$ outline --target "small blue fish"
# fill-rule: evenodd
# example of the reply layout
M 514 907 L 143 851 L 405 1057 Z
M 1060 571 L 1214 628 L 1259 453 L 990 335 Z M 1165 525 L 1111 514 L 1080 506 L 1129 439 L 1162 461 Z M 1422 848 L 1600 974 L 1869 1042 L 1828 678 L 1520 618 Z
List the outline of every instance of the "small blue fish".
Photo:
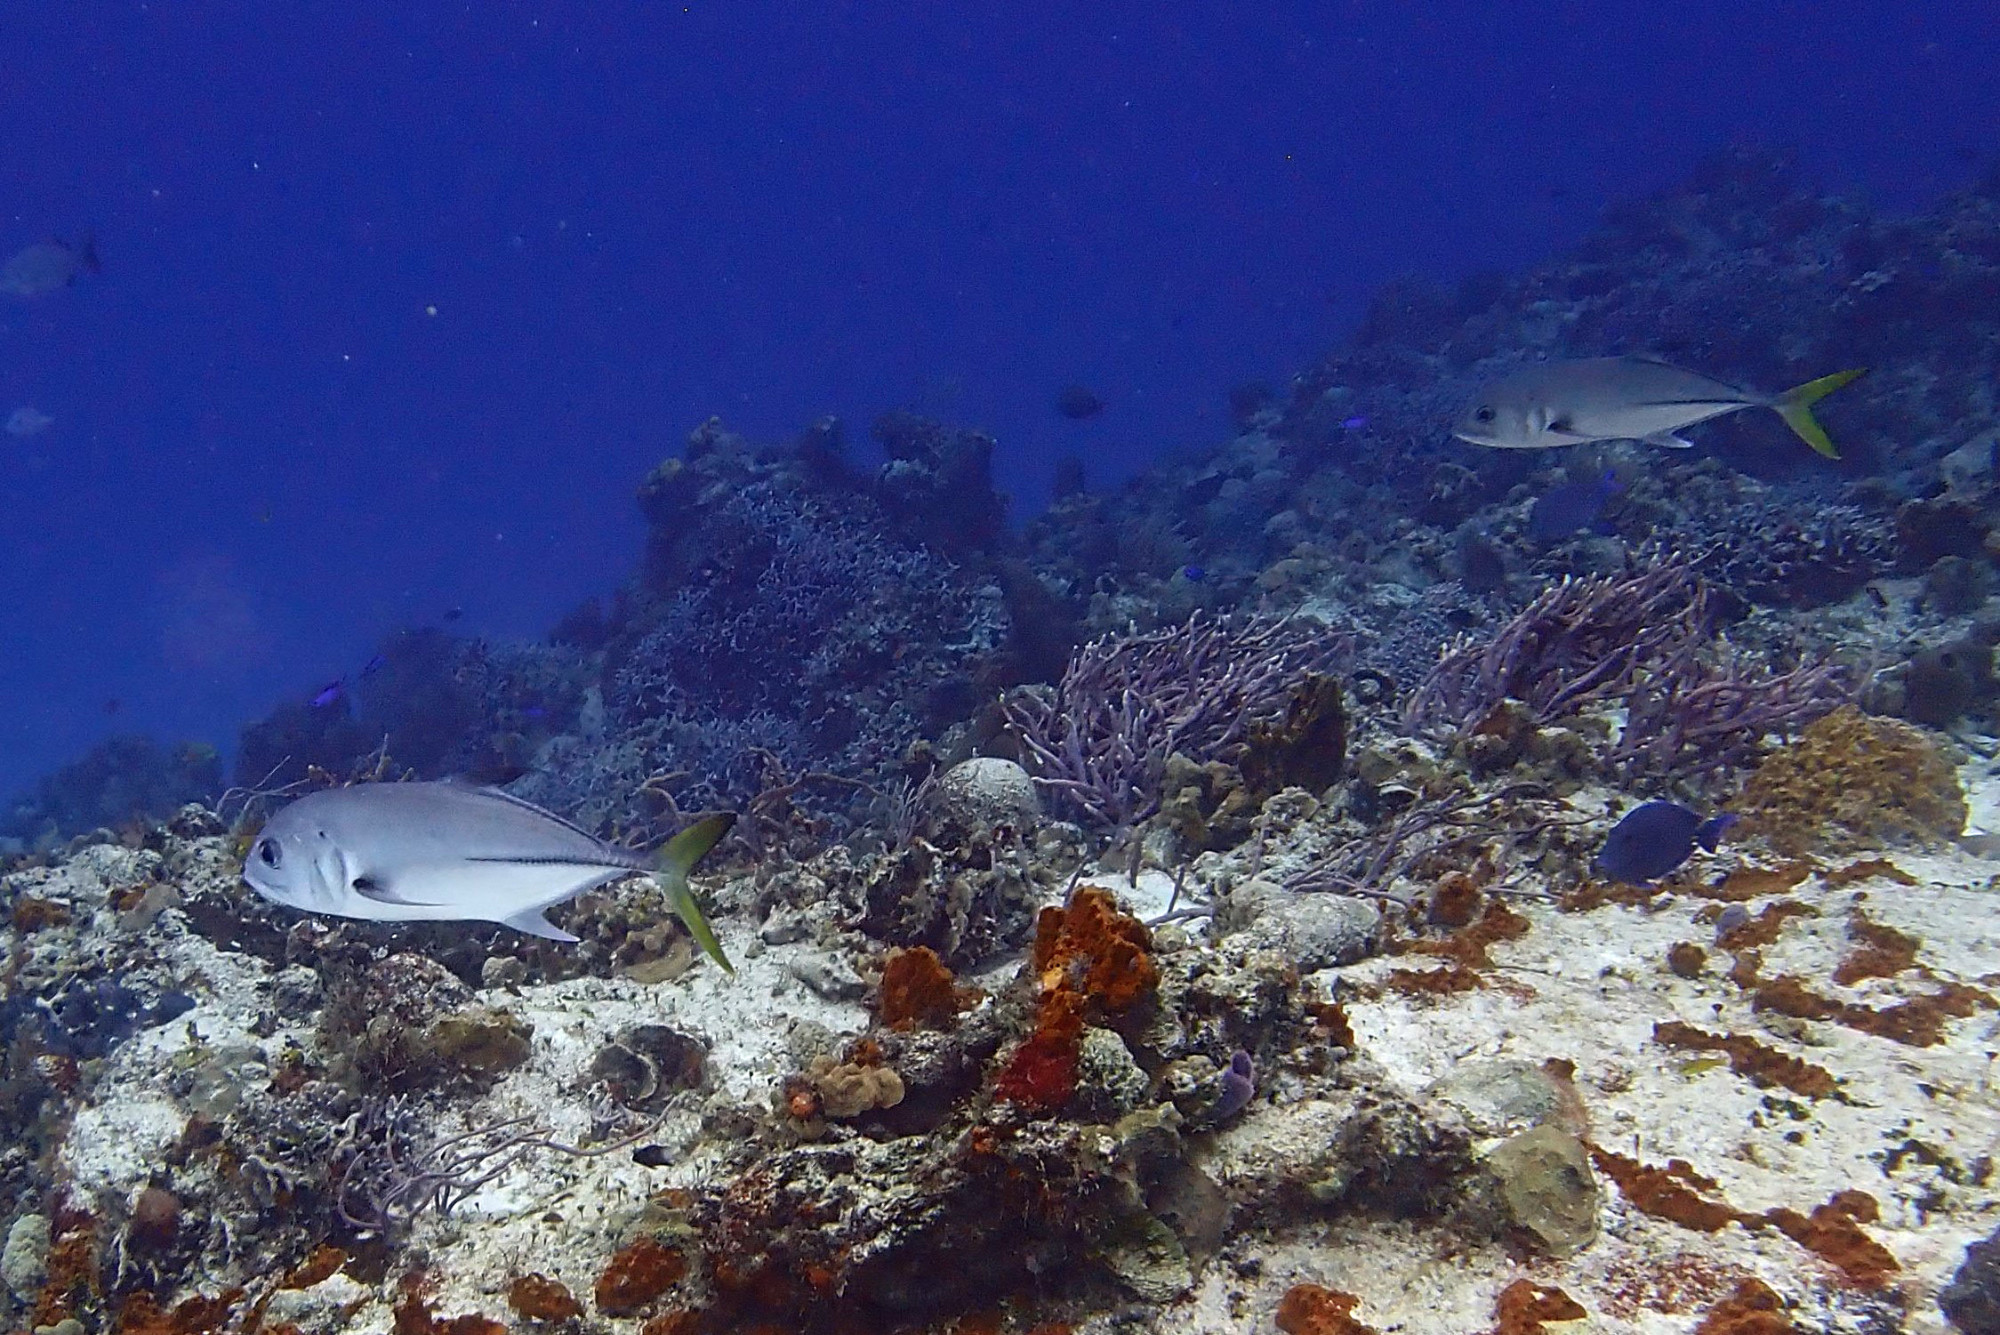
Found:
M 1370 419 L 1364 415 L 1355 415 L 1344 420 L 1341 425 L 1343 430 L 1352 432 L 1364 429 L 1369 425 Z
M 1613 471 L 1607 469 L 1602 476 L 1594 480 L 1565 483 L 1552 487 L 1535 501 L 1529 512 L 1527 531 L 1535 539 L 1546 541 L 1564 537 L 1592 524 L 1610 498 L 1624 489 Z
M 364 679 L 368 678 L 387 666 L 387 660 L 385 656 L 379 653 L 371 657 L 362 667 L 359 674 Z
M 1593 864 L 1597 871 L 1611 880 L 1632 885 L 1650 884 L 1673 872 L 1691 856 L 1697 844 L 1711 852 L 1716 850 L 1725 831 L 1740 818 L 1733 813 L 1723 813 L 1704 820 L 1697 811 L 1671 801 L 1651 801 L 1634 808 L 1615 825 Z
M 308 704 L 315 709 L 326 709 L 337 703 L 344 697 L 345 685 L 343 680 L 336 679 L 322 688 L 309 699 Z
M 1232 1117 L 1248 1105 L 1256 1090 L 1255 1071 L 1252 1059 L 1246 1051 L 1239 1049 L 1232 1054 L 1230 1066 L 1221 1073 L 1222 1091 L 1214 1110 L 1215 1119 L 1219 1121 Z
M 1183 567 L 1182 574 L 1184 578 L 1190 582 L 1202 582 L 1206 576 L 1206 569 L 1199 565 L 1191 564 Z

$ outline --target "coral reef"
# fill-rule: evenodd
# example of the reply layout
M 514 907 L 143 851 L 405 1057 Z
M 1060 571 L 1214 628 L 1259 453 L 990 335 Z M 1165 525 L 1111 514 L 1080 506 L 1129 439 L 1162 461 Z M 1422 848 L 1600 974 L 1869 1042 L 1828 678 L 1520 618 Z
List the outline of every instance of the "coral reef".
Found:
M 1051 509 L 1010 533 L 985 434 L 899 413 L 876 423 L 880 463 L 849 461 L 837 421 L 756 443 L 708 421 L 639 488 L 647 551 L 635 577 L 528 646 L 399 631 L 335 699 L 285 705 L 245 732 L 230 815 L 342 778 L 454 772 L 497 782 L 638 846 L 723 803 L 742 814 L 703 894 L 740 973 L 702 969 L 655 885 L 608 885 L 561 910 L 575 945 L 525 940 L 499 926 L 317 920 L 243 893 L 238 841 L 147 753 L 96 756 L 56 784 L 0 860 L 0 1271 L 9 1326 L 55 1334 L 446 1334 L 604 1325 L 662 1335 L 742 1330 L 1131 1331 L 1543 1332 L 1571 1322 L 1736 1332 L 1901 1328 L 1930 1291 L 1967 1330 L 1988 1319 L 1992 1242 L 1958 1250 L 1990 1225 L 1983 1087 L 1997 959 L 1986 843 L 2000 789 L 1921 725 L 1958 728 L 1974 753 L 1995 713 L 1996 410 L 1981 387 L 1999 346 L 2000 205 L 1990 184 L 1906 223 L 1804 192 L 1775 156 L 1734 151 L 1528 273 L 1383 291 L 1360 334 L 1274 397 L 1236 395 L 1237 434 L 1096 493 L 1070 468 Z M 1847 458 L 1825 463 L 1754 413 L 1700 425 L 1692 452 L 1581 447 L 1564 459 L 1462 449 L 1443 430 L 1473 386 L 1534 360 L 1649 350 L 1768 391 L 1847 364 L 1877 369 L 1826 409 Z M 1715 858 L 1646 888 L 1603 885 L 1589 868 L 1614 819 L 1653 790 L 1746 817 Z M 1621 490 L 1590 525 L 1559 533 L 1533 516 L 1552 488 L 1611 476 Z
M 222 760 L 213 747 L 187 742 L 169 748 L 145 736 L 117 736 L 99 743 L 82 757 L 42 778 L 31 796 L 13 804 L 0 821 L 0 834 L 27 843 L 75 836 L 95 829 L 164 820 L 189 802 L 211 801 L 221 793 Z

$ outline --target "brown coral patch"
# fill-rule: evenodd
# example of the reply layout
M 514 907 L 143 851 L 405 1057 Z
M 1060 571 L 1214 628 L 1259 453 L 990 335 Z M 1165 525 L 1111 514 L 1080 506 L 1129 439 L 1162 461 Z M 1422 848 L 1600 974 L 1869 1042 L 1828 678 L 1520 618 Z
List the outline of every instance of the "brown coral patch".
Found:
M 1393 969 L 1384 974 L 1383 987 L 1391 991 L 1413 996 L 1443 996 L 1480 989 L 1487 985 L 1477 970 L 1455 963 L 1439 968 L 1426 970 Z
M 1715 1233 L 1732 1222 L 1753 1230 L 1772 1226 L 1839 1270 L 1848 1283 L 1866 1289 L 1883 1288 L 1900 1268 L 1894 1257 L 1860 1227 L 1877 1219 L 1878 1207 L 1874 1198 L 1858 1190 L 1840 1191 L 1808 1216 L 1781 1206 L 1758 1214 L 1744 1212 L 1699 1193 L 1715 1193 L 1717 1184 L 1695 1172 L 1684 1160 L 1672 1160 L 1663 1168 L 1643 1164 L 1591 1145 L 1592 1159 L 1638 1210 L 1697 1231 Z
M 648 1236 L 641 1236 L 614 1255 L 596 1283 L 593 1296 L 599 1313 L 614 1316 L 633 1315 L 664 1294 L 684 1277 L 688 1266 L 681 1253 Z
M 1778 938 L 1786 920 L 1795 917 L 1817 917 L 1817 911 L 1795 900 L 1785 899 L 1765 906 L 1756 916 L 1730 929 L 1721 935 L 1717 943 L 1728 950 L 1740 950 L 1773 944 Z
M 1142 922 L 1119 911 L 1110 891 L 1088 885 L 1078 890 L 1066 908 L 1045 907 L 1038 916 L 1033 958 L 1045 992 L 1052 990 L 1052 972 L 1062 970 L 1068 983 L 1110 1014 L 1127 1010 L 1156 991 L 1159 975 L 1150 957 L 1150 937 Z
M 1872 1196 L 1857 1190 L 1840 1191 L 1808 1216 L 1786 1209 L 1772 1209 L 1762 1217 L 1797 1243 L 1838 1268 L 1849 1283 L 1864 1289 L 1884 1288 L 1901 1267 L 1889 1251 L 1867 1235 L 1860 1226 L 1877 1220 L 1880 1208 Z
M 697 1312 L 683 1310 L 661 1314 L 649 1319 L 641 1328 L 641 1335 L 696 1335 L 701 1326 L 701 1318 Z
M 1589 1315 L 1584 1308 L 1560 1288 L 1552 1285 L 1538 1285 L 1521 1278 L 1507 1285 L 1496 1298 L 1494 1335 L 1544 1335 L 1544 1322 L 1563 1322 L 1581 1319 Z
M 1713 1233 L 1743 1218 L 1734 1208 L 1700 1194 L 1717 1190 L 1719 1184 L 1699 1174 L 1684 1160 L 1672 1159 L 1663 1167 L 1647 1165 L 1593 1145 L 1589 1146 L 1594 1165 L 1617 1185 L 1623 1196 L 1642 1212 L 1699 1232 Z
M 947 1029 L 976 999 L 976 992 L 956 987 L 952 973 L 930 947 L 920 946 L 909 949 L 891 949 L 884 959 L 878 996 L 878 1015 L 882 1023 L 893 1028 L 906 1029 L 922 1026 Z
M 1907 886 L 1919 885 L 1918 879 L 1886 859 L 1862 859 L 1838 869 L 1821 872 L 1821 880 L 1829 888 L 1839 888 L 1858 881 L 1879 877 Z
M 1477 919 L 1442 939 L 1410 941 L 1397 947 L 1408 953 L 1437 957 L 1447 960 L 1445 967 L 1425 970 L 1399 968 L 1387 971 L 1374 994 L 1386 991 L 1411 996 L 1444 996 L 1488 987 L 1488 980 L 1479 971 L 1493 966 L 1489 951 L 1491 945 L 1520 938 L 1530 930 L 1530 921 L 1497 898 L 1489 898 Z
M 1784 1313 L 1783 1303 L 1769 1287 L 1755 1278 L 1743 1278 L 1732 1293 L 1714 1305 L 1695 1328 L 1694 1335 L 1797 1335 L 1799 1329 Z
M 1753 970 L 1748 972 L 1753 1008 L 1796 1018 L 1835 1022 L 1857 1031 L 1915 1047 L 1930 1047 L 1941 1041 L 1946 1020 L 1967 1018 L 1980 1008 L 1994 1008 L 1994 998 L 1982 990 L 1958 983 L 1946 983 L 1937 992 L 1880 1008 L 1841 1002 L 1816 992 L 1795 976 L 1785 976 L 1769 981 L 1757 981 Z
M 560 1323 L 584 1316 L 584 1308 L 567 1287 L 557 1280 L 538 1273 L 531 1273 L 516 1277 L 507 1287 L 507 1298 L 510 1308 L 518 1315 L 527 1320 L 545 1323 Z
M 1426 911 L 1427 921 L 1435 926 L 1458 929 L 1471 923 L 1482 899 L 1481 892 L 1471 876 L 1462 870 L 1445 875 L 1433 890 Z
M 1360 1300 L 1355 1296 L 1313 1284 L 1300 1284 L 1291 1288 L 1282 1298 L 1275 1315 L 1275 1325 L 1287 1335 L 1377 1335 L 1374 1329 L 1353 1318 L 1352 1313 Z
M 1732 871 L 1717 885 L 1697 891 L 1705 897 L 1730 902 L 1741 902 L 1787 891 L 1804 882 L 1814 872 L 1814 864 L 1805 860 L 1795 860 L 1776 867 L 1743 867 Z
M 233 1288 L 213 1297 L 198 1294 L 185 1299 L 170 1310 L 161 1309 L 152 1296 L 143 1292 L 132 1295 L 120 1308 L 114 1328 L 117 1335 L 213 1335 L 227 1323 L 244 1296 L 242 1288 Z
M 1858 946 L 1839 962 L 1832 975 L 1832 982 L 1848 987 L 1869 978 L 1891 978 L 1904 971 L 1915 967 L 1921 940 L 1870 919 L 1857 907 L 1849 914 L 1848 935 Z
M 507 1335 L 505 1324 L 474 1312 L 448 1318 L 438 1318 L 423 1295 L 425 1280 L 421 1274 L 406 1275 L 398 1285 L 399 1297 L 393 1309 L 393 1335 Z
M 1682 979 L 1693 980 L 1702 974 L 1706 965 L 1707 953 L 1702 947 L 1693 942 L 1675 942 L 1668 950 L 1666 960 L 1669 971 Z
M 1488 951 L 1493 944 L 1519 939 L 1530 930 L 1529 920 L 1496 898 L 1489 900 L 1477 920 L 1440 941 L 1420 941 L 1412 943 L 1409 948 L 1412 953 L 1440 956 L 1471 969 L 1490 967 L 1492 963 Z
M 1312 1017 L 1316 1034 L 1333 1046 L 1353 1050 L 1358 1046 L 1349 1018 L 1343 1005 L 1337 1002 L 1309 1002 L 1306 1006 L 1307 1013 Z
M 56 901 L 23 894 L 13 905 L 11 919 L 14 928 L 24 933 L 32 933 L 69 924 L 72 920 L 72 913 L 68 906 Z
M 279 1287 L 283 1289 L 300 1290 L 313 1287 L 338 1272 L 348 1262 L 348 1254 L 341 1248 L 329 1243 L 321 1243 L 313 1248 L 303 1261 L 286 1274 Z
M 57 1235 L 45 1259 L 45 1279 L 32 1315 L 32 1325 L 38 1327 L 54 1325 L 76 1313 L 77 1305 L 95 1293 L 98 1253 L 94 1222 L 90 1215 L 77 1213 L 58 1220 Z
M 1777 1086 L 1811 1098 L 1827 1097 L 1838 1093 L 1839 1082 L 1830 1072 L 1770 1047 L 1747 1035 L 1711 1033 L 1678 1021 L 1654 1024 L 1654 1041 L 1683 1050 L 1712 1051 L 1728 1054 L 1731 1070 L 1761 1087 Z

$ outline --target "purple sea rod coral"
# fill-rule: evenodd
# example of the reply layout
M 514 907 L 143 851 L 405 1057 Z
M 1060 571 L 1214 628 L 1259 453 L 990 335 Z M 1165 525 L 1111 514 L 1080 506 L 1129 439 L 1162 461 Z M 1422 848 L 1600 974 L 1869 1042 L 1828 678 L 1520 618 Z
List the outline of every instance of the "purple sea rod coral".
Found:
M 1055 690 L 1028 687 L 1010 694 L 1003 703 L 1010 729 L 1020 738 L 1029 771 L 1089 825 L 1126 829 L 1158 809 L 1161 776 L 1169 756 L 1178 751 L 1198 761 L 1233 759 L 1255 722 L 1280 715 L 1305 677 L 1335 671 L 1351 651 L 1347 637 L 1310 620 L 1261 617 L 1233 623 L 1194 614 L 1185 624 L 1144 635 L 1100 638 L 1076 650 Z
M 1702 634 L 1707 615 L 1706 589 L 1683 566 L 1670 562 L 1637 574 L 1567 578 L 1548 589 L 1486 641 L 1463 641 L 1448 651 L 1410 699 L 1405 717 L 1412 726 L 1471 729 L 1508 698 L 1524 702 L 1544 722 L 1571 714 L 1593 700 L 1624 694 L 1635 686 L 1639 669 Z
M 1766 735 L 1789 733 L 1843 704 L 1854 691 L 1846 668 L 1829 661 L 1813 661 L 1777 671 L 1734 650 L 1714 633 L 1707 586 L 1678 561 L 1669 560 L 1641 573 L 1565 580 L 1548 590 L 1487 640 L 1462 642 L 1447 652 L 1412 698 L 1405 715 L 1410 726 L 1466 733 L 1480 727 L 1508 699 L 1525 704 L 1539 724 L 1555 722 L 1597 704 L 1618 703 L 1626 709 L 1623 726 L 1599 759 L 1621 783 L 1666 778 L 1698 780 L 1751 762 Z

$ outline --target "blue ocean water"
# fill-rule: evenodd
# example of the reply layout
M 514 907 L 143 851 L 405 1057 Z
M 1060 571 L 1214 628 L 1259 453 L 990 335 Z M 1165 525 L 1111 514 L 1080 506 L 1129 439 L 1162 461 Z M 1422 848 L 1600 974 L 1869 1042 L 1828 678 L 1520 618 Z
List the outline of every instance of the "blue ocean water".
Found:
M 94 236 L 103 271 L 31 298 L 0 296 L 0 415 L 33 406 L 49 425 L 0 440 L 0 789 L 12 792 L 114 732 L 231 744 L 243 723 L 359 668 L 387 632 L 463 609 L 464 632 L 532 638 L 585 595 L 607 593 L 633 568 L 643 531 L 633 487 L 709 415 L 756 438 L 785 437 L 830 412 L 847 421 L 850 452 L 873 463 L 867 422 L 898 405 L 990 432 L 1015 523 L 1045 505 L 1058 458 L 1081 454 L 1092 489 L 1229 434 L 1228 391 L 1249 380 L 1281 385 L 1350 330 L 1378 285 L 1404 272 L 1444 281 L 1531 264 L 1586 234 L 1608 203 L 1666 187 L 1720 147 L 1743 138 L 1795 148 L 1808 175 L 1888 210 L 1916 210 L 1976 178 L 2000 136 L 1989 17 L 1971 5 L 1051 5 L 771 4 L 185 5 L 81 0 L 0 15 L 0 251 Z M 1067 384 L 1087 384 L 1107 406 L 1083 421 L 1053 410 Z

